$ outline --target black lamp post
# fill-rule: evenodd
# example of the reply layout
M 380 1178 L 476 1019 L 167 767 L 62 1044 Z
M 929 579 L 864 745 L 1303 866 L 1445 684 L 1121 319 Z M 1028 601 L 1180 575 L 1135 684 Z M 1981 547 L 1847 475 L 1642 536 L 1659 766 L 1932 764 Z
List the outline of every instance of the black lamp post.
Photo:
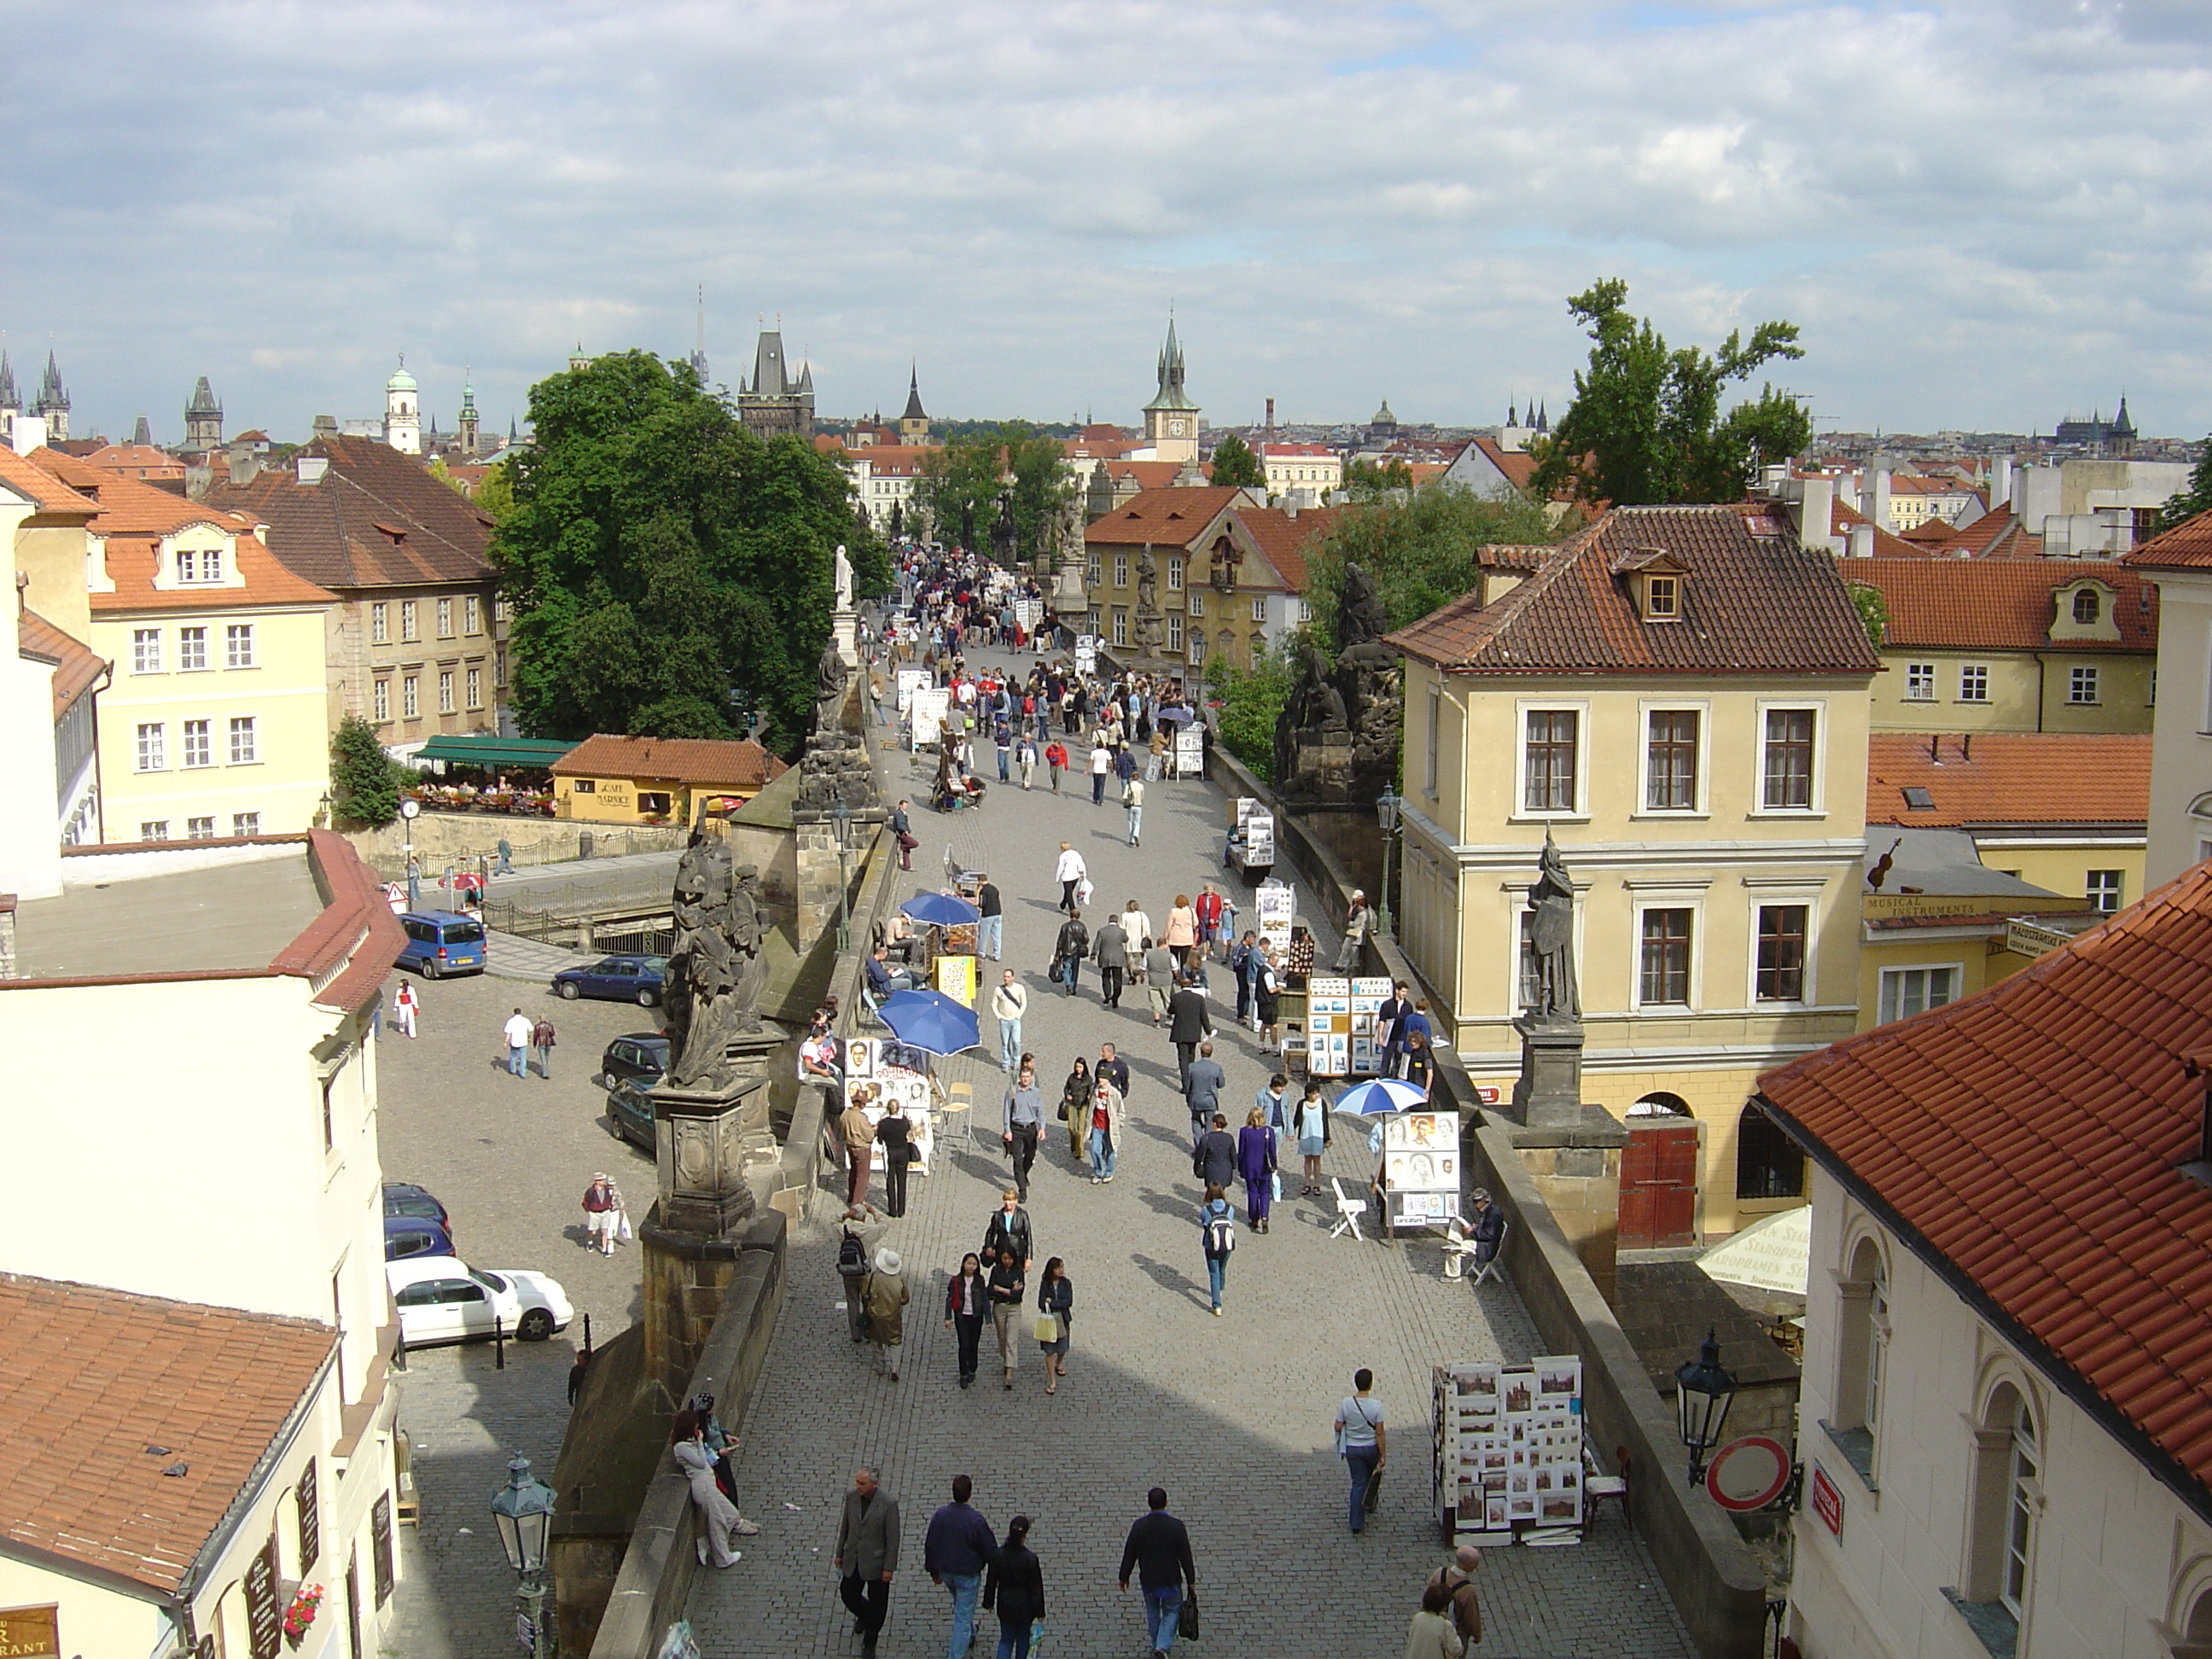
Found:
M 840 864 L 840 909 L 836 938 L 836 949 L 841 956 L 849 953 L 851 947 L 849 924 L 849 874 L 848 863 L 850 828 L 853 814 L 849 805 L 841 799 L 833 803 L 830 811 L 836 828 Z
M 1392 851 L 1401 821 L 1403 799 L 1386 783 L 1385 789 L 1376 801 L 1376 809 L 1383 838 L 1383 873 L 1376 905 L 1377 916 L 1383 935 L 1392 935 L 1392 921 L 1389 901 Z
M 520 1575 L 519 1595 L 533 1634 L 533 1651 L 550 1653 L 553 1645 L 543 1623 L 542 1608 L 545 1589 L 544 1563 L 556 1495 L 551 1488 L 532 1476 L 529 1460 L 518 1456 L 509 1465 L 509 1484 L 495 1493 L 489 1504 L 509 1565 Z
M 1735 1376 L 1719 1364 L 1719 1346 L 1715 1332 L 1710 1329 L 1696 1360 L 1686 1363 L 1675 1370 L 1680 1438 L 1690 1453 L 1687 1482 L 1693 1487 L 1704 1479 L 1705 1454 L 1721 1443 L 1724 1425 L 1737 1385 Z

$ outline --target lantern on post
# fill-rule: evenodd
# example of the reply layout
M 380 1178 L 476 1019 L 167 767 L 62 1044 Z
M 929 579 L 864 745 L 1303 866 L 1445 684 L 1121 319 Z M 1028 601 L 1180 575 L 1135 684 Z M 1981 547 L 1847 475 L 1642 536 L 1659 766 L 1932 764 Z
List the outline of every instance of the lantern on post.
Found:
M 508 1563 L 519 1576 L 518 1592 L 531 1634 L 532 1651 L 550 1650 L 543 1639 L 542 1603 L 545 1589 L 544 1565 L 556 1496 L 551 1487 L 532 1477 L 529 1460 L 518 1456 L 509 1465 L 509 1482 L 494 1495 L 489 1504 Z
M 1737 1385 L 1733 1375 L 1720 1365 L 1717 1334 L 1711 1328 L 1696 1360 L 1686 1363 L 1675 1370 L 1680 1438 L 1690 1453 L 1688 1483 L 1694 1487 L 1703 1480 L 1705 1455 L 1721 1443 L 1725 1423 Z

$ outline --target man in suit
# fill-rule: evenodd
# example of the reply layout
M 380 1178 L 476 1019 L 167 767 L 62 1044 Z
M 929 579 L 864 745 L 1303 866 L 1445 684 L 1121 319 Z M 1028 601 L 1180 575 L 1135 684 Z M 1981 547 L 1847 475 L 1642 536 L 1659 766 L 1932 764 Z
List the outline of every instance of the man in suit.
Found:
M 835 1565 L 841 1577 L 841 1596 L 845 1607 L 855 1615 L 854 1633 L 863 1638 L 863 1659 L 873 1659 L 887 1613 L 891 1584 L 899 1561 L 900 1520 L 897 1499 L 881 1490 L 878 1470 L 865 1467 L 855 1473 L 854 1488 L 846 1494 L 836 1545 Z
M 1220 1091 L 1225 1085 L 1225 1076 L 1218 1062 L 1212 1058 L 1213 1046 L 1210 1041 L 1200 1043 L 1197 1058 L 1191 1061 L 1183 1077 L 1183 1092 L 1191 1116 L 1192 1139 L 1194 1148 L 1205 1136 L 1208 1124 L 1216 1114 Z
M 1206 1001 L 1188 975 L 1180 976 L 1169 1004 L 1170 1036 L 1176 1049 L 1179 1086 L 1187 1087 L 1188 1073 L 1200 1042 L 1212 1038 L 1213 1030 Z
M 1127 938 L 1115 913 L 1109 912 L 1108 920 L 1092 939 L 1092 953 L 1101 976 L 1103 1006 L 1117 1009 L 1127 965 Z

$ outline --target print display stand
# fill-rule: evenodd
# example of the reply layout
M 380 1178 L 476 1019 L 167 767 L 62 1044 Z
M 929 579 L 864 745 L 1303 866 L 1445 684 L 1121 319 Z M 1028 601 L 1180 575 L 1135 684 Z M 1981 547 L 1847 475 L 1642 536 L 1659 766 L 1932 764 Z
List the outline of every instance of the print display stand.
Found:
M 1478 1537 L 1484 1542 L 1554 1545 L 1577 1543 L 1585 1498 L 1582 1455 L 1584 1422 L 1580 1356 L 1552 1356 L 1512 1364 L 1474 1361 L 1433 1368 L 1433 1498 L 1440 1526 L 1446 1537 Z
M 1382 1120 L 1379 1166 L 1385 1205 L 1384 1227 L 1391 1235 L 1403 1230 L 1423 1231 L 1443 1228 L 1459 1216 L 1462 1178 L 1458 1115 L 1449 1111 L 1408 1111 Z

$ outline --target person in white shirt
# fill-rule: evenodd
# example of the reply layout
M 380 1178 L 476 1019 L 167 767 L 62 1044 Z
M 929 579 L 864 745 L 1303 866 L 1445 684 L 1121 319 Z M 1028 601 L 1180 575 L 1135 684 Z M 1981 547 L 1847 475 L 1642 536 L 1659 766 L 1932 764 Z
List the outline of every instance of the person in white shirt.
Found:
M 1069 842 L 1064 841 L 1060 843 L 1060 849 L 1055 866 L 1054 878 L 1062 886 L 1062 896 L 1060 908 L 1065 912 L 1073 915 L 1078 907 L 1077 888 L 1087 877 L 1087 868 L 1082 856 L 1073 849 Z
M 502 1028 L 507 1051 L 507 1068 L 512 1075 L 520 1078 L 526 1076 L 526 1054 L 534 1024 L 517 1006 Z
M 1090 769 L 1091 776 L 1094 806 L 1102 804 L 1106 780 L 1111 769 L 1112 752 L 1102 743 L 1094 743 L 1090 753 Z
M 992 1012 L 999 1024 L 1002 1051 L 1002 1069 L 1010 1073 L 1015 1070 L 1022 1052 L 1022 1022 L 1026 1011 L 1027 988 L 1018 982 L 1013 969 L 1003 970 L 1001 983 L 992 993 Z

